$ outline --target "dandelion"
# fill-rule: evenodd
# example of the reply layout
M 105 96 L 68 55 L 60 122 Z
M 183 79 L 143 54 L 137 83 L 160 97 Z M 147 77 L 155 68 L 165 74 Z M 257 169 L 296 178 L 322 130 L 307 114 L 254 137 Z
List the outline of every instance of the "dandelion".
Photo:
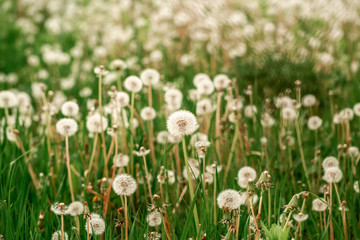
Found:
M 196 114 L 200 116 L 203 115 L 208 114 L 212 112 L 213 112 L 214 108 L 213 104 L 211 103 L 210 99 L 203 99 L 199 101 L 198 101 L 196 105 Z
M 327 208 L 327 204 L 326 204 L 324 199 L 319 199 L 317 198 L 313 200 L 312 204 L 312 208 L 314 211 L 321 212 L 325 211 Z
M 59 240 L 63 239 L 61 237 L 61 230 L 57 231 L 52 234 L 51 240 Z M 65 231 L 64 234 L 63 238 L 64 240 L 68 240 L 69 238 L 67 233 Z
M 68 209 L 68 213 L 72 216 L 77 216 L 83 213 L 84 209 L 84 207 L 83 203 L 79 202 L 80 201 L 76 201 L 69 204 Z
M 124 82 L 124 85 L 127 90 L 131 92 L 135 93 L 139 92 L 142 88 L 143 87 L 143 83 L 142 83 L 141 79 L 136 76 L 132 75 L 132 76 L 127 77 Z
M 238 185 L 243 188 L 247 188 L 248 184 L 249 181 L 253 181 L 255 180 L 257 175 L 255 170 L 253 168 L 246 166 L 239 169 L 237 177 L 238 177 Z
M 74 117 L 78 114 L 79 110 L 79 107 L 77 103 L 73 101 L 68 101 L 64 103 L 61 108 L 61 111 L 64 116 L 70 117 Z
M 212 81 L 210 79 L 206 78 L 205 78 L 202 80 L 196 85 L 198 94 L 203 95 L 208 95 L 212 94 L 214 90 L 214 86 Z
M 219 194 L 217 197 L 217 203 L 220 209 L 221 208 L 227 208 L 230 210 L 235 210 L 239 208 L 241 204 L 242 205 L 246 203 L 245 202 L 244 199 L 240 196 L 239 192 L 236 191 L 231 189 L 227 189 L 219 193 Z
M 68 118 L 63 118 L 56 123 L 56 129 L 59 134 L 63 136 L 68 137 L 73 135 L 77 132 L 78 128 L 78 124 L 77 123 L 74 119 Z
M 257 110 L 256 106 L 252 105 L 249 105 L 245 107 L 244 111 L 244 115 L 248 118 L 252 118 L 257 114 Z
M 313 116 L 308 119 L 307 125 L 310 130 L 317 130 L 322 124 L 322 119 L 317 116 Z
M 293 108 L 289 107 L 284 107 L 286 108 L 283 108 L 281 112 L 282 114 L 282 118 L 286 120 L 294 120 L 297 116 L 296 112 Z
M 63 203 L 55 203 L 51 205 L 50 209 L 54 214 L 59 215 L 65 215 L 69 214 L 68 209 L 68 207 Z
M 116 94 L 116 98 L 115 98 L 119 107 L 126 107 L 129 103 L 129 95 L 125 92 L 117 92 Z
M 193 79 L 193 83 L 196 88 L 200 82 L 204 80 L 208 80 L 211 81 L 209 76 L 207 74 L 203 73 L 199 73 L 195 75 Z
M 198 124 L 195 115 L 190 112 L 186 110 L 180 110 L 175 112 L 170 115 L 167 121 L 167 128 L 170 134 L 172 135 L 179 136 L 190 135 L 194 133 L 197 129 L 198 128 Z
M 17 107 L 18 103 L 18 99 L 16 95 L 13 92 L 9 91 L 5 90 L 7 91 L 0 91 L 0 108 L 5 108 L 5 109 Z
M 234 99 L 228 102 L 228 106 L 229 110 L 234 111 L 239 111 L 243 108 L 243 104 L 242 99 L 238 98 L 237 98 L 235 99 Z
M 87 225 L 86 223 L 85 228 L 89 232 L 89 234 L 100 235 L 104 233 L 105 229 L 105 221 L 98 215 L 91 214 L 91 217 L 89 221 L 90 226 L 88 230 Z
M 222 167 L 223 166 L 215 164 L 211 164 L 211 165 L 206 166 L 206 171 L 211 174 L 215 174 L 217 171 L 218 173 L 221 172 L 222 168 Z
M 121 153 L 120 153 L 114 157 L 113 161 L 116 167 L 124 167 L 128 165 L 129 161 L 129 156 Z
M 146 220 L 149 225 L 149 226 L 154 227 L 158 226 L 160 225 L 162 221 L 162 217 L 160 212 L 158 212 L 154 211 L 154 212 L 149 213 L 146 218 Z
M 261 125 L 265 128 L 270 128 L 275 124 L 275 120 L 270 114 L 266 113 L 264 113 L 261 118 L 261 122 L 260 120 Z
M 172 111 L 176 111 L 177 110 L 181 107 L 183 96 L 183 94 L 177 89 L 170 89 L 165 92 L 164 99 L 166 103 L 168 109 Z
M 168 140 L 169 134 L 167 131 L 161 131 L 157 134 L 156 139 L 156 141 L 161 144 L 166 144 L 167 140 Z
M 122 195 L 129 196 L 133 194 L 136 190 L 137 188 L 137 184 L 135 179 L 131 176 L 127 174 L 120 174 L 115 177 L 113 182 L 112 187 L 114 191 L 117 195 Z
M 302 103 L 304 107 L 311 107 L 315 105 L 316 103 L 316 97 L 314 95 L 310 94 L 306 95 L 302 98 Z
M 192 180 L 194 180 L 198 178 L 200 174 L 200 170 L 197 167 L 193 166 L 190 165 L 190 176 Z M 188 180 L 188 177 L 186 168 L 184 168 L 182 174 L 183 172 L 183 177 Z
M 341 170 L 337 167 L 330 167 L 326 169 L 323 178 L 326 182 L 331 183 L 336 183 L 340 182 L 343 176 L 343 174 Z
M 168 139 L 169 143 L 173 144 L 177 144 L 181 142 L 182 140 L 182 136 L 178 135 L 174 136 L 176 135 L 168 135 Z
M 143 147 L 142 147 L 138 150 L 140 151 L 134 151 L 134 154 L 139 157 L 141 157 L 145 156 L 149 154 L 151 150 L 150 149 L 146 149 Z
M 360 103 L 358 103 L 354 105 L 353 109 L 354 113 L 356 116 L 360 116 Z
M 108 126 L 108 121 L 105 117 L 100 115 L 99 113 L 95 113 L 87 118 L 86 126 L 89 132 L 92 133 L 100 133 L 106 130 Z
M 355 181 L 353 185 L 353 187 L 356 193 L 359 193 L 359 181 Z
M 300 222 L 306 221 L 308 218 L 308 214 L 298 213 L 300 214 L 294 214 L 293 217 L 295 220 L 295 221 Z
M 140 114 L 141 118 L 145 121 L 149 121 L 154 119 L 156 116 L 156 112 L 154 108 L 150 107 L 145 107 L 141 110 Z
M 322 166 L 324 169 L 325 170 L 332 167 L 337 167 L 339 166 L 339 162 L 338 161 L 335 157 L 331 156 L 327 157 L 323 160 L 322 165 Z
M 227 75 L 223 74 L 220 74 L 215 76 L 213 81 L 214 83 L 214 85 L 217 91 L 220 91 L 229 87 L 231 83 L 231 81 Z
M 160 76 L 159 72 L 154 69 L 152 69 L 148 68 L 150 69 L 146 69 L 140 73 L 140 78 L 145 86 L 154 85 L 155 85 L 159 82 L 160 78 Z

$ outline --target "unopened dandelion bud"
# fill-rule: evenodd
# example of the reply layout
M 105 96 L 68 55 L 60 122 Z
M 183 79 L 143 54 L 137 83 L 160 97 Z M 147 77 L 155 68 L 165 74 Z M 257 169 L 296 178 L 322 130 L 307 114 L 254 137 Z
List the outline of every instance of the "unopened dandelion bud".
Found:
M 41 210 L 39 216 L 37 224 L 39 229 L 39 232 L 43 232 L 45 230 L 44 221 L 44 212 L 45 211 Z
M 296 80 L 295 83 L 296 86 L 299 87 L 301 86 L 301 81 L 300 80 Z
M 298 195 L 300 194 L 295 194 L 291 199 L 289 203 L 286 206 L 285 204 L 285 208 L 284 212 L 286 213 L 287 212 L 293 212 L 298 210 L 298 200 L 300 196 Z
M 339 151 L 342 150 L 342 145 L 340 143 L 337 147 L 337 148 Z
M 307 199 L 309 195 L 309 192 L 305 192 L 304 193 L 303 192 L 301 196 L 303 197 L 301 198 Z
M 248 185 L 246 191 L 248 195 L 249 196 L 251 197 L 255 192 L 255 185 L 253 180 L 249 180 L 248 183 Z

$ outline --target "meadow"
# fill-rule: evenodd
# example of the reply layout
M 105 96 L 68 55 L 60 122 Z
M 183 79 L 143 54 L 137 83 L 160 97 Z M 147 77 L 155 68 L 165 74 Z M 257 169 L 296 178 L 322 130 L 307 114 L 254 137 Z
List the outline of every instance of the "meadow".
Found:
M 136 1 L 126 0 L 1 0 L 0 8 L 0 239 L 49 239 L 56 240 L 79 239 L 169 239 L 173 240 L 238 239 L 272 240 L 303 239 L 360 239 L 359 153 L 360 131 L 360 0 L 291 0 L 287 1 L 269 0 L 242 1 L 228 0 L 199 1 L 155 0 Z

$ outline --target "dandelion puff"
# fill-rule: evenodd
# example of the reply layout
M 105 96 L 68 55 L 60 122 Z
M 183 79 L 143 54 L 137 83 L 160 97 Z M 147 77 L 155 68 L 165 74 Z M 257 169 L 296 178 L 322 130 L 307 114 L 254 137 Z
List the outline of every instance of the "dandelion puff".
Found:
M 218 173 L 221 172 L 222 168 L 222 166 L 220 165 L 212 164 L 207 166 L 206 165 L 206 170 L 208 173 L 215 174 L 217 171 Z
M 78 124 L 77 123 L 74 119 L 68 118 L 62 118 L 64 119 L 60 119 L 56 124 L 56 129 L 59 134 L 63 136 L 68 137 L 73 135 L 77 132 L 78 128 Z
M 154 108 L 150 107 L 145 107 L 141 110 L 140 114 L 141 118 L 145 121 L 149 121 L 154 119 L 156 116 L 156 112 Z
M 129 196 L 133 194 L 136 190 L 137 188 L 137 184 L 135 179 L 131 176 L 127 174 L 120 174 L 115 177 L 113 182 L 112 187 L 115 193 L 119 195 L 124 195 Z
M 158 226 L 161 224 L 161 213 L 157 212 L 152 212 L 147 215 L 146 220 L 149 225 L 149 226 L 153 227 Z
M 150 149 L 146 149 L 143 147 L 142 147 L 138 150 L 140 151 L 134 151 L 134 154 L 139 157 L 141 157 L 145 156 L 149 154 L 151 150 Z
M 154 69 L 149 68 L 142 71 L 140 75 L 140 78 L 145 86 L 152 85 L 152 86 L 157 84 L 160 80 L 160 76 L 159 72 Z
M 119 104 L 119 107 L 124 107 L 128 105 L 129 103 L 129 95 L 125 92 L 117 92 L 116 97 L 117 104 Z
M 169 143 L 173 144 L 177 144 L 177 143 L 181 142 L 182 138 L 180 135 L 174 136 L 176 135 L 170 135 L 172 134 L 168 135 L 168 139 Z
M 143 85 L 141 79 L 136 76 L 132 75 L 132 76 L 127 77 L 124 82 L 124 86 L 128 91 L 136 93 L 140 91 L 142 89 Z
M 59 215 L 66 215 L 70 212 L 68 212 L 68 207 L 63 203 L 55 203 L 51 205 L 50 209 L 54 214 Z
M 206 134 L 198 132 L 198 133 L 193 134 L 190 139 L 190 144 L 194 146 L 195 146 L 196 143 L 200 141 L 201 142 L 207 142 L 208 140 L 208 136 Z
M 161 131 L 157 134 L 156 139 L 156 141 L 161 144 L 166 144 L 166 143 L 168 139 L 169 133 L 166 131 Z
M 175 182 L 175 175 L 173 171 L 171 170 L 166 170 L 167 177 L 169 184 L 174 184 Z M 163 183 L 165 183 L 165 179 L 159 174 L 157 177 L 158 182 Z
M 257 110 L 256 106 L 252 105 L 247 105 L 249 106 L 246 106 L 244 110 L 244 114 L 247 118 L 251 118 L 257 114 Z
M 237 99 L 233 99 L 229 101 L 228 100 L 228 105 L 227 105 L 229 110 L 234 111 L 240 111 L 243 107 L 243 102 L 242 102 L 243 100 L 239 98 L 235 98 Z
M 355 181 L 353 185 L 355 192 L 358 193 L 360 192 L 359 189 L 359 181 Z
M 360 116 L 360 103 L 356 103 L 353 108 L 354 113 L 356 116 Z
M 286 120 L 293 120 L 295 119 L 297 115 L 295 110 L 293 108 L 289 107 L 284 107 L 286 108 L 283 108 L 281 112 L 282 114 L 282 118 Z
M 193 79 L 193 83 L 195 87 L 198 87 L 198 84 L 204 80 L 209 80 L 211 81 L 209 76 L 207 74 L 203 73 L 199 73 L 195 75 Z
M 113 161 L 116 167 L 124 167 L 128 165 L 129 161 L 129 156 L 121 153 L 117 154 L 114 158 Z
M 321 200 L 317 198 L 313 200 L 312 204 L 312 208 L 314 211 L 321 212 L 326 210 L 327 208 L 327 204 L 326 204 L 324 199 Z
M 89 132 L 94 133 L 101 133 L 101 132 L 106 130 L 108 126 L 108 121 L 105 117 L 100 115 L 99 113 L 95 113 L 87 118 L 86 125 L 87 128 Z M 101 123 L 101 119 L 99 118 L 102 118 L 102 126 Z
M 215 85 L 216 90 L 220 91 L 224 89 L 228 88 L 231 82 L 231 81 L 227 75 L 223 74 L 220 74 L 215 76 L 213 81 L 214 83 L 214 87 Z
M 217 203 L 220 209 L 221 208 L 225 207 L 230 209 L 228 210 L 234 210 L 239 208 L 240 206 L 241 205 L 245 203 L 244 199 L 240 196 L 239 192 L 231 189 L 227 189 L 219 193 L 219 194 L 217 197 Z
M 347 108 L 343 109 L 342 112 L 341 110 L 339 114 L 341 115 L 344 120 L 352 120 L 354 117 L 354 113 L 352 109 L 350 108 Z
M 84 207 L 83 203 L 79 202 L 80 201 L 76 201 L 69 204 L 68 209 L 69 214 L 72 216 L 77 216 L 83 213 L 84 209 Z
M 89 234 L 100 235 L 104 233 L 105 229 L 105 221 L 100 217 L 95 217 L 92 215 L 91 219 L 89 221 L 89 229 L 87 229 L 87 224 L 85 224 L 85 227 L 86 231 L 89 231 Z
M 196 87 L 197 87 L 198 94 L 203 95 L 209 95 L 213 93 L 214 91 L 214 87 L 213 82 L 209 79 L 204 79 L 198 83 Z
M 268 128 L 272 127 L 275 123 L 275 119 L 269 114 L 268 113 L 264 113 L 261 118 L 261 124 L 264 128 Z
M 294 214 L 293 217 L 295 220 L 295 221 L 300 222 L 306 221 L 308 218 L 308 214 L 298 213 L 299 214 Z
M 338 161 L 335 157 L 331 156 L 329 156 L 325 158 L 322 163 L 322 166 L 324 169 L 325 170 L 331 167 L 337 167 L 339 166 L 339 162 Z
M 176 89 L 170 89 L 165 92 L 164 99 L 167 105 L 175 106 L 177 109 L 175 109 L 176 111 L 179 107 L 180 108 L 182 103 L 183 95 L 180 90 Z
M 323 180 L 324 180 L 329 183 L 336 183 L 340 182 L 343 176 L 343 174 L 341 170 L 337 167 L 330 167 L 325 170 L 325 175 L 324 173 Z
M 199 101 L 198 101 L 196 105 L 196 115 L 200 116 L 203 115 L 208 114 L 214 111 L 215 108 L 211 102 L 210 99 L 203 99 Z
M 17 106 L 18 104 L 18 99 L 14 93 L 6 90 L 7 91 L 0 91 L 0 108 L 12 108 Z
M 350 147 L 349 147 L 347 152 L 349 156 L 356 158 L 359 154 L 359 149 L 357 147 L 353 146 L 352 146 Z
M 68 117 L 74 117 L 78 114 L 79 110 L 79 107 L 77 103 L 73 101 L 67 101 L 62 105 L 61 110 L 62 114 Z
M 302 103 L 304 107 L 311 107 L 315 105 L 316 103 L 316 98 L 315 96 L 311 94 L 309 94 L 305 95 L 302 99 Z
M 310 130 L 316 130 L 320 128 L 322 124 L 322 119 L 317 116 L 313 116 L 308 119 L 307 125 Z
M 194 180 L 198 178 L 200 174 L 200 172 L 198 168 L 194 166 L 191 166 L 189 163 L 190 173 L 190 178 Z M 183 171 L 183 176 L 186 180 L 188 179 L 187 174 L 186 168 L 184 166 Z
M 189 111 L 185 110 L 180 110 L 175 112 L 170 115 L 167 121 L 167 128 L 170 134 L 172 135 L 179 136 L 190 135 L 194 133 L 198 128 L 198 125 L 197 120 L 193 113 Z
M 52 234 L 51 240 L 61 240 L 61 230 L 57 231 Z M 64 233 L 64 240 L 68 240 L 69 238 L 67 233 L 65 231 Z
M 248 184 L 249 181 L 253 181 L 255 180 L 257 176 L 256 172 L 253 168 L 246 166 L 239 169 L 237 177 L 238 177 L 238 185 L 243 188 L 247 188 Z

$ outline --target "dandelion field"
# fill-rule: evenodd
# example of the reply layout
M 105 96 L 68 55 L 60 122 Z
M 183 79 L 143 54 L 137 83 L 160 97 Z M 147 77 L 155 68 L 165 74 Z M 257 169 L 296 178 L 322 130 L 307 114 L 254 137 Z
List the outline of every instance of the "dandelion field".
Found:
M 359 154 L 360 130 L 360 48 L 360 2 L 352 0 L 280 1 L 269 0 L 245 1 L 224 0 L 204 1 L 170 1 L 90 0 L 85 1 L 33 0 L 2 0 L 0 7 L 0 239 L 229 239 L 264 239 L 275 240 L 298 239 L 360 239 Z

